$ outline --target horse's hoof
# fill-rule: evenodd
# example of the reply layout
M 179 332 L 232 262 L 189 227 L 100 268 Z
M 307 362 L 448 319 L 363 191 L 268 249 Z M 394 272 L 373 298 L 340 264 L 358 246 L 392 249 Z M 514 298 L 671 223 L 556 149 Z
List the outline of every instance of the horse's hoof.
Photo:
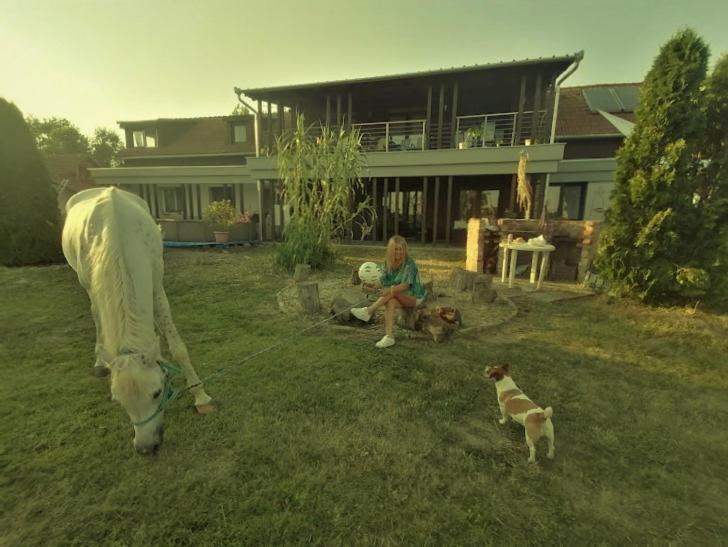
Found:
M 103 378 L 109 375 L 109 370 L 107 367 L 103 366 L 94 366 L 93 369 L 93 374 L 94 376 L 99 378 Z
M 216 411 L 217 409 L 215 405 L 213 404 L 201 404 L 195 406 L 196 410 L 196 412 L 200 415 L 206 415 Z

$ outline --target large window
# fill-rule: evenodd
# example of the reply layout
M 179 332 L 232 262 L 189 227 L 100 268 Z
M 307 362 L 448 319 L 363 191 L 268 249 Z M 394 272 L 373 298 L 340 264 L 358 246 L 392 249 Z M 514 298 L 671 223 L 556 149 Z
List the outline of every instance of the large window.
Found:
M 247 132 L 247 126 L 243 124 L 235 124 L 233 127 L 233 143 L 245 143 L 248 141 Z
M 234 194 L 232 186 L 218 186 L 210 188 L 210 202 L 215 201 L 228 200 L 234 203 Z
M 148 130 L 133 130 L 133 146 L 136 148 L 153 148 L 157 146 L 156 139 L 156 131 L 147 129 Z
M 163 195 L 163 207 L 165 213 L 170 213 L 183 212 L 184 208 L 184 189 L 181 187 L 167 187 L 162 189 Z
M 586 192 L 586 184 L 582 183 L 572 183 L 568 184 L 550 184 L 546 197 L 547 214 L 549 218 L 575 220 L 583 219 L 584 211 L 584 203 Z

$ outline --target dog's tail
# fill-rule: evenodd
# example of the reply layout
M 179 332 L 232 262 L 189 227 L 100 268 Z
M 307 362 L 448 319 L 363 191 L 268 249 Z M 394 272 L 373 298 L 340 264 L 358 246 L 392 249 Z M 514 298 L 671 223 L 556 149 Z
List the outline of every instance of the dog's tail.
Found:
M 553 409 L 550 406 L 545 409 L 543 414 L 544 418 L 545 419 L 549 419 L 552 417 L 553 413 Z

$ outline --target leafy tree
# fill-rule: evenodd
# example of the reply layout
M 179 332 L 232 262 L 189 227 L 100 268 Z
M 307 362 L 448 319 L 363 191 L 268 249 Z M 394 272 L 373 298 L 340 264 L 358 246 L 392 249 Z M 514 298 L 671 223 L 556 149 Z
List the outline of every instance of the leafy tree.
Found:
M 99 127 L 95 129 L 94 134 L 90 142 L 91 156 L 99 166 L 106 167 L 114 167 L 118 165 L 118 154 L 124 148 L 120 136 L 113 130 Z
M 642 87 L 635 128 L 619 152 L 615 188 L 607 217 L 608 225 L 602 236 L 598 259 L 599 267 L 616 288 L 650 302 L 669 302 L 704 295 L 709 288 L 710 276 L 706 268 L 705 248 L 711 244 L 703 239 L 707 237 L 701 201 L 696 198 L 696 181 L 700 166 L 700 147 L 706 128 L 706 114 L 701 105 L 701 86 L 705 79 L 709 54 L 708 47 L 692 30 L 688 29 L 678 33 L 662 47 Z
M 30 131 L 17 107 L 12 103 L 0 98 L 0 194 L 0 265 L 17 265 L 43 263 L 57 260 L 59 256 L 59 228 L 56 196 L 45 166 Z
M 233 116 L 245 116 L 250 114 L 250 110 L 242 104 L 238 103 L 239 104 L 236 104 L 231 114 Z
M 46 154 L 62 154 L 85 153 L 89 152 L 89 143 L 87 138 L 82 134 L 78 128 L 66 119 L 53 117 L 41 119 L 29 115 L 27 122 L 31 132 L 36 141 L 36 145 L 40 151 Z
M 293 208 L 293 215 L 286 227 L 285 243 L 277 248 L 277 263 L 288 271 L 294 270 L 296 264 L 305 263 L 315 268 L 324 266 L 334 257 L 329 245 L 332 238 L 341 237 L 350 233 L 353 223 L 359 223 L 364 238 L 371 228 L 364 219 L 373 217 L 373 210 L 368 200 L 358 201 L 355 196 L 364 191 L 360 175 L 364 160 L 358 131 L 349 131 L 343 128 L 334 131 L 328 127 L 321 127 L 319 136 L 315 137 L 305 123 L 303 116 L 298 116 L 295 131 L 284 134 L 277 139 L 279 177 L 283 185 L 283 197 L 287 205 Z
M 718 62 L 705 86 L 705 110 L 707 127 L 705 133 L 702 155 L 703 160 L 696 193 L 704 212 L 704 221 L 706 265 L 710 282 L 709 293 L 715 300 L 728 302 L 728 55 L 724 55 Z

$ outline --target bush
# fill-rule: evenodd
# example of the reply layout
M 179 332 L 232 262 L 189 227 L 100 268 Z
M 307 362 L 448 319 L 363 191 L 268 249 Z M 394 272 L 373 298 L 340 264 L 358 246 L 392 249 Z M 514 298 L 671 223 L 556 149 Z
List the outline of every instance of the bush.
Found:
M 227 231 L 235 221 L 237 217 L 236 211 L 230 200 L 220 200 L 211 202 L 203 211 L 203 219 L 216 231 Z
M 331 249 L 327 240 L 322 240 L 320 230 L 313 228 L 309 225 L 292 220 L 286 227 L 285 234 L 285 242 L 277 246 L 275 250 L 275 261 L 277 265 L 286 271 L 293 272 L 297 264 L 308 264 L 313 269 L 322 269 L 334 262 L 335 254 Z
M 0 176 L 0 265 L 15 266 L 54 262 L 62 259 L 60 252 L 60 225 L 56 194 L 39 151 L 22 115 L 14 104 L 0 98 Z

